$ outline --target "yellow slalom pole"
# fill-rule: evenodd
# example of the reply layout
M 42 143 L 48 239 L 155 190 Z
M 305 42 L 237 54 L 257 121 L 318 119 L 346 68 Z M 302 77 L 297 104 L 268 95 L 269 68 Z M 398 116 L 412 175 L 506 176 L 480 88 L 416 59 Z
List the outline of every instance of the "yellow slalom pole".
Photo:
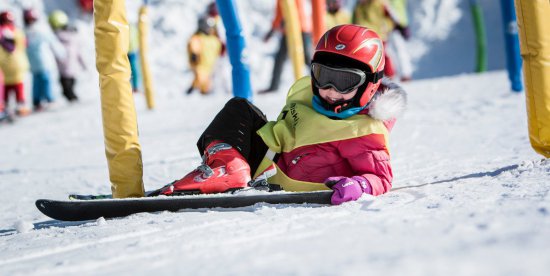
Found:
M 313 32 L 312 37 L 313 41 L 313 45 L 317 45 L 318 42 L 321 38 L 325 31 L 326 23 L 325 25 L 326 7 L 326 0 L 311 0 L 312 9 L 313 27 Z
M 145 92 L 146 101 L 148 109 L 152 109 L 155 107 L 154 94 L 150 69 L 147 57 L 148 55 L 148 24 L 149 20 L 148 13 L 148 9 L 146 5 L 142 5 L 139 10 L 139 20 L 138 24 L 140 53 L 141 67 L 143 79 L 143 84 Z
M 515 3 L 519 32 L 521 55 L 523 59 L 523 69 L 526 87 L 526 97 L 528 118 L 529 134 L 531 144 L 535 151 L 543 155 L 548 158 L 550 157 L 550 32 L 548 28 L 550 25 L 550 0 L 516 0 Z
M 125 1 L 113 0 L 94 0 L 94 8 L 96 63 L 96 67 L 98 71 L 101 94 L 101 103 L 106 156 L 108 163 L 113 198 L 140 197 L 144 196 L 143 179 L 143 171 L 141 149 L 138 139 L 137 119 L 130 81 L 131 70 L 127 56 L 129 44 L 129 28 L 126 16 Z
M 303 42 L 302 40 L 300 22 L 298 18 L 297 6 L 296 5 L 295 0 L 282 0 L 281 5 L 285 26 L 287 47 L 293 66 L 295 79 L 299 79 L 303 76 L 304 54 Z

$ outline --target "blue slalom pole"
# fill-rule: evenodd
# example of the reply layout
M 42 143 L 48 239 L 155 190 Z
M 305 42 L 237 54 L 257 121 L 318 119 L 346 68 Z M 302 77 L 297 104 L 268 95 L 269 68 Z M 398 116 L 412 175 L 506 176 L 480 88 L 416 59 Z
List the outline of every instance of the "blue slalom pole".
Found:
M 252 91 L 250 79 L 250 71 L 247 58 L 248 60 L 246 45 L 244 37 L 242 33 L 242 27 L 239 20 L 237 8 L 233 0 L 215 0 L 226 31 L 227 49 L 232 67 L 232 78 L 233 96 L 238 97 L 245 98 L 252 102 Z
M 522 61 L 520 53 L 520 48 L 518 34 L 518 28 L 515 11 L 514 0 L 501 0 L 501 6 L 503 22 L 503 26 L 505 39 L 506 59 L 508 74 L 511 83 L 512 91 L 517 92 L 521 92 L 523 88 L 522 80 L 521 76 L 522 72 Z

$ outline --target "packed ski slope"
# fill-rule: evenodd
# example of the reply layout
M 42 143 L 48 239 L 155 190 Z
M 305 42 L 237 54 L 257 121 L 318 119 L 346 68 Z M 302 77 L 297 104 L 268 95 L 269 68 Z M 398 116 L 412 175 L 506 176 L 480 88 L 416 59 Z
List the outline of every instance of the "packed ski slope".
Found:
M 372 273 L 423 275 L 543 275 L 550 270 L 548 248 L 550 244 L 550 203 L 549 192 L 550 162 L 533 153 L 528 143 L 523 95 L 508 92 L 505 73 L 497 72 L 476 76 L 464 76 L 418 81 L 405 86 L 409 92 L 409 109 L 392 134 L 392 154 L 395 174 L 394 191 L 376 198 L 365 196 L 360 201 L 335 207 L 262 205 L 236 210 L 210 210 L 174 213 L 140 214 L 121 219 L 68 223 L 50 220 L 35 209 L 34 199 L 46 197 L 62 199 L 70 192 L 93 193 L 109 192 L 106 162 L 104 158 L 98 100 L 90 98 L 78 105 L 32 116 L 0 130 L 3 142 L 0 177 L 2 183 L 0 233 L 0 272 L 5 275 L 96 273 L 135 273 L 244 274 L 265 274 L 354 275 Z M 158 96 L 159 110 L 148 112 L 140 95 L 136 98 L 147 189 L 153 189 L 184 174 L 200 162 L 194 143 L 201 131 L 227 99 L 229 95 L 183 97 L 178 93 L 167 92 Z M 257 97 L 257 104 L 273 119 L 283 102 L 283 94 Z
M 92 71 L 83 74 L 78 87 L 83 102 L 70 106 L 60 101 L 49 111 L 18 120 L 14 125 L 0 125 L 0 249 L 0 275 L 124 274 L 129 275 L 170 274 L 199 275 L 436 275 L 547 275 L 550 271 L 550 162 L 535 153 L 529 146 L 524 94 L 511 94 L 505 72 L 498 71 L 479 75 L 463 75 L 415 81 L 404 85 L 409 95 L 409 111 L 398 121 L 391 136 L 391 152 L 395 178 L 393 191 L 378 197 L 365 196 L 358 201 L 338 206 L 283 206 L 263 205 L 231 210 L 210 210 L 135 214 L 127 218 L 70 223 L 50 220 L 33 207 L 37 198 L 65 199 L 68 193 L 109 193 L 108 172 L 104 151 L 97 77 Z M 180 177 L 200 163 L 195 144 L 197 138 L 230 96 L 220 81 L 215 94 L 206 97 L 182 95 L 191 77 L 174 60 L 160 60 L 163 52 L 154 52 L 157 110 L 147 111 L 142 93 L 135 95 L 144 165 L 144 180 L 149 191 Z M 284 91 L 277 94 L 254 97 L 255 102 L 272 120 L 284 103 Z M 267 58 L 252 55 L 253 85 L 262 89 L 272 68 Z M 283 78 L 286 88 L 292 83 L 289 66 Z M 177 44 L 174 38 L 161 48 Z M 193 29 L 176 29 L 183 34 Z

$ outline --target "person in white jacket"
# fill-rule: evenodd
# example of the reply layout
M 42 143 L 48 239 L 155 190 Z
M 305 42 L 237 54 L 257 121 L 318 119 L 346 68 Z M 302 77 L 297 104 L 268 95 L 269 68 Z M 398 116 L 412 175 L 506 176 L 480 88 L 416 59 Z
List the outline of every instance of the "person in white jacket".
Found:
M 38 21 L 39 17 L 35 9 L 25 9 L 23 15 L 28 45 L 26 50 L 30 65 L 33 78 L 32 95 L 34 111 L 40 111 L 46 108 L 54 99 L 52 92 L 52 84 L 51 79 L 56 70 L 56 57 L 64 58 L 65 51 L 61 44 L 47 25 L 42 24 Z

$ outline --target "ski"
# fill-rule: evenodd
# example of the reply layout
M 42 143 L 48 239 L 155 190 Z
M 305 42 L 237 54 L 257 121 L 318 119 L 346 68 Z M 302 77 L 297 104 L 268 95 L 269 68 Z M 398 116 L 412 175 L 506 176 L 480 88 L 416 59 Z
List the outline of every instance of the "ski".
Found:
M 332 191 L 298 192 L 256 192 L 252 194 L 226 194 L 204 195 L 173 196 L 169 197 L 151 197 L 124 199 L 92 198 L 84 200 L 61 200 L 39 199 L 35 202 L 36 206 L 42 213 L 51 218 L 64 221 L 80 221 L 97 219 L 101 217 L 108 218 L 124 217 L 133 214 L 145 212 L 152 212 L 169 211 L 174 212 L 185 209 L 231 208 L 235 208 L 252 206 L 258 203 L 277 204 L 318 204 L 329 205 L 332 193 Z

